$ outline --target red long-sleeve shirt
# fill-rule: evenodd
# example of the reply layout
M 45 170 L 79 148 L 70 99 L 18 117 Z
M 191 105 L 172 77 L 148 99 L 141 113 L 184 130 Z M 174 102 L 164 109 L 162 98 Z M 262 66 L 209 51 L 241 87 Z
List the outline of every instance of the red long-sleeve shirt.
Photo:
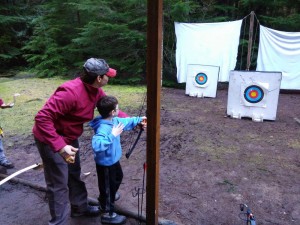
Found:
M 4 102 L 0 97 L 0 107 Z
M 80 78 L 76 78 L 76 79 L 66 82 L 57 88 L 53 95 L 49 99 L 35 117 L 35 123 L 33 129 L 33 134 L 38 140 L 51 146 L 52 149 L 56 152 L 79 137 L 83 131 L 83 124 L 93 119 L 95 106 L 98 100 L 105 95 L 104 91 L 100 88 L 96 88 L 83 82 Z M 127 113 L 121 112 L 118 116 L 127 117 Z

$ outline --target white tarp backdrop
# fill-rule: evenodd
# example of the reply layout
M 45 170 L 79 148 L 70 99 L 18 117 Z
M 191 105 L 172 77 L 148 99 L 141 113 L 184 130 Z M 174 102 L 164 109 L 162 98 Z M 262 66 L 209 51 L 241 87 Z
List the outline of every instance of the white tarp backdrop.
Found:
M 181 23 L 175 22 L 175 32 L 177 40 L 176 47 L 176 55 L 177 77 L 178 83 L 186 82 L 187 76 L 187 64 L 196 64 L 220 66 L 219 81 L 229 81 L 229 72 L 235 68 L 237 58 L 240 35 L 240 31 L 243 20 L 237 20 L 239 21 L 214 23 Z
M 256 71 L 269 71 L 273 72 L 278 71 L 282 73 L 281 89 L 300 89 L 300 32 L 284 32 L 271 29 L 260 25 L 260 37 L 258 54 L 257 65 Z

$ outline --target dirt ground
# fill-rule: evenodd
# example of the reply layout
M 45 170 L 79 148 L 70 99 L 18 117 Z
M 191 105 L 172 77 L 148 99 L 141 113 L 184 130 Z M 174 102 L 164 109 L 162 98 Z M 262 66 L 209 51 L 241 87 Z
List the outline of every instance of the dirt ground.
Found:
M 250 207 L 255 216 L 258 225 L 300 225 L 300 123 L 296 121 L 300 116 L 300 93 L 280 93 L 276 121 L 253 122 L 250 118 L 234 119 L 226 117 L 227 97 L 227 88 L 218 89 L 217 98 L 198 98 L 186 96 L 184 90 L 163 88 L 161 100 L 161 119 L 160 168 L 159 217 L 171 221 L 176 224 L 193 225 L 241 225 L 247 223 L 239 218 L 240 211 L 239 204 L 245 203 Z M 45 194 L 20 184 L 8 183 L 0 187 L 0 225 L 21 224 L 46 224 L 49 217 Z M 117 203 L 118 207 L 137 213 L 142 197 L 134 196 L 137 189 L 142 188 L 143 178 L 143 165 L 146 160 L 146 136 L 144 132 L 132 155 L 128 160 L 124 156 L 121 161 L 124 172 L 124 180 L 120 188 L 121 198 Z M 7 175 L 27 166 L 41 161 L 38 154 L 31 134 L 27 137 L 22 136 L 6 137 L 4 143 L 8 157 L 15 163 L 16 169 L 7 170 Z M 81 139 L 82 178 L 86 183 L 90 197 L 96 199 L 98 195 L 97 181 L 93 156 L 90 145 L 90 139 L 93 132 L 85 125 L 85 132 Z M 42 170 L 31 170 L 17 177 L 45 187 Z M 122 133 L 123 154 L 129 149 L 134 132 Z M 99 224 L 100 217 L 88 220 L 72 219 L 70 224 Z M 135 219 L 129 219 L 127 224 L 140 224 Z M 144 210 L 146 205 L 144 193 L 142 206 Z M 134 111 L 128 113 L 134 116 Z

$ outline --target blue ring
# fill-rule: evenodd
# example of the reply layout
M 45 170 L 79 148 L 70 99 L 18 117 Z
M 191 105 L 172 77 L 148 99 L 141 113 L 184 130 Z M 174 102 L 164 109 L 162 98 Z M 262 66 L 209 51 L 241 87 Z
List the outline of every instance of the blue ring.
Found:
M 195 77 L 195 82 L 199 85 L 205 85 L 203 84 L 207 83 L 208 78 L 206 74 L 202 73 L 198 73 Z M 203 77 L 204 78 L 203 81 L 200 81 L 200 77 Z
M 253 85 L 249 86 L 245 89 L 244 94 L 244 98 L 250 103 L 257 103 L 261 101 L 264 97 L 264 92 L 262 88 L 256 85 Z M 250 94 L 252 91 L 256 91 L 258 93 L 257 97 L 253 98 Z

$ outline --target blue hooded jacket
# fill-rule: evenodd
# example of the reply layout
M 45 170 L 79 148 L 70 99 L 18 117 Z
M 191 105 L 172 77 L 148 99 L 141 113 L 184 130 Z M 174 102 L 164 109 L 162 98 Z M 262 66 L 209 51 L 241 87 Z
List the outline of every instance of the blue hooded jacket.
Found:
M 124 130 L 131 130 L 142 121 L 142 117 L 129 117 L 125 118 L 113 117 L 112 121 L 104 119 L 100 116 L 98 116 L 89 123 L 92 128 L 93 128 L 95 133 L 92 139 L 92 146 L 94 153 L 94 157 L 96 164 L 104 166 L 110 166 L 114 164 L 119 161 L 122 155 L 122 150 L 120 140 L 120 134 L 116 137 L 112 134 L 112 130 L 113 126 L 117 126 L 121 122 L 124 126 Z

